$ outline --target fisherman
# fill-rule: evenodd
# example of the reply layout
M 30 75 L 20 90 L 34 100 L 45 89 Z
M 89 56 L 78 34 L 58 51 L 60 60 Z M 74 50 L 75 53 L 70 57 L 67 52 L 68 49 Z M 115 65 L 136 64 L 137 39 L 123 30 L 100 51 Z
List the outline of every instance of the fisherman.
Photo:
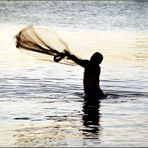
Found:
M 100 78 L 99 80 L 101 69 L 99 65 L 99 63 L 100 65 L 103 59 L 103 55 L 101 53 L 97 52 L 96 52 L 91 56 L 90 60 L 84 60 L 80 59 L 74 55 L 72 55 L 69 51 L 65 50 L 64 53 L 65 51 L 65 56 L 67 56 L 67 58 L 73 61 L 77 64 L 83 67 L 84 69 L 84 75 L 83 82 L 85 97 L 87 99 L 97 99 L 95 98 L 100 99 L 105 98 L 107 95 L 103 93 L 103 92 L 100 87 Z

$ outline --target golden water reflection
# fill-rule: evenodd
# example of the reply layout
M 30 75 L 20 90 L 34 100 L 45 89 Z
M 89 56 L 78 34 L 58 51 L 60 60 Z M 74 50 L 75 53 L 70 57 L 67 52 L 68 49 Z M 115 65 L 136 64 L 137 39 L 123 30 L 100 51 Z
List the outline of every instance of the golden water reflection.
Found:
M 146 126 L 147 117 L 145 114 L 146 106 L 141 106 L 137 103 L 131 107 L 131 103 L 118 103 L 105 102 L 103 105 L 103 113 L 99 103 L 95 107 L 91 107 L 85 102 L 81 107 L 83 106 L 82 116 L 78 116 L 79 120 L 65 120 L 59 121 L 59 119 L 53 120 L 34 121 L 28 120 L 16 120 L 8 115 L 6 118 L 0 119 L 5 121 L 0 124 L 0 140 L 1 138 L 0 146 L 19 146 L 23 147 L 43 146 L 77 146 L 92 145 L 96 145 L 104 142 L 104 146 L 108 141 L 111 143 L 116 144 L 118 139 L 121 142 L 128 142 L 128 135 L 132 141 L 135 137 L 138 142 L 139 135 L 143 136 L 147 135 L 146 130 L 142 126 Z M 101 52 L 104 56 L 104 60 L 101 66 L 102 70 L 101 79 L 108 80 L 106 83 L 106 88 L 115 91 L 127 90 L 129 86 L 132 92 L 133 89 L 140 90 L 139 87 L 143 91 L 147 89 L 145 81 L 148 79 L 146 70 L 148 67 L 148 32 L 119 32 L 113 31 L 107 32 L 78 31 L 76 32 L 57 29 L 57 31 L 69 46 L 72 52 L 83 58 L 89 58 L 96 51 Z M 38 87 L 38 89 L 43 88 L 36 85 L 42 85 L 43 80 L 44 89 L 52 89 L 56 91 L 57 85 L 66 80 L 56 81 L 56 82 L 46 81 L 53 77 L 50 74 L 52 67 L 59 69 L 61 65 L 58 66 L 53 63 L 50 65 L 48 61 L 38 60 L 36 58 L 23 54 L 15 48 L 14 36 L 21 27 L 15 26 L 10 27 L 3 25 L 5 26 L 0 26 L 0 35 L 2 36 L 0 39 L 0 67 L 1 79 L 3 83 L 13 81 L 0 89 L 8 92 L 4 92 L 4 96 L 11 91 L 15 92 L 22 85 L 22 89 L 26 90 L 25 94 L 29 95 L 30 91 L 25 87 L 23 87 L 23 83 L 28 87 L 31 83 L 31 87 Z M 67 80 L 77 83 L 80 79 L 77 75 L 79 70 L 77 68 L 73 69 L 68 73 L 66 75 L 76 76 L 76 80 L 72 78 Z M 13 108 L 14 116 L 15 114 L 24 113 L 22 109 Z M 30 83 L 30 78 L 35 76 L 37 74 L 39 75 L 38 82 L 34 81 Z M 34 102 L 34 106 L 37 102 L 33 100 L 33 102 L 27 104 L 32 112 Z M 132 125 L 136 127 L 138 135 L 134 137 L 135 129 Z M 9 79 L 5 81 L 6 77 L 2 77 L 9 73 Z M 60 75 L 67 67 L 62 66 Z M 23 78 L 24 74 L 28 74 L 28 80 Z M 19 94 L 11 93 L 14 99 Z M 32 75 L 28 69 L 34 69 Z M 19 72 L 23 70 L 24 70 L 20 77 Z M 59 73 L 53 76 L 55 77 L 59 77 Z M 41 91 L 44 96 L 47 92 Z M 132 85 L 128 80 L 133 80 Z M 141 115 L 137 116 L 137 115 L 141 110 Z M 43 73 L 41 67 L 44 66 Z M 44 109 L 40 111 L 44 114 Z M 113 81 L 118 79 L 120 82 Z M 140 83 L 144 77 L 143 83 Z M 49 82 L 50 82 L 51 87 L 48 86 Z M 7 113 L 4 112 L 2 117 Z M 120 111 L 118 115 L 117 109 Z M 61 96 L 64 96 L 61 91 Z M 29 99 L 33 98 L 30 95 Z M 128 112 L 124 113 L 126 109 Z M 71 117 L 67 112 L 69 118 Z M 17 80 L 18 77 L 21 81 Z M 36 93 L 35 89 L 32 90 Z M 66 91 L 60 88 L 64 92 Z M 28 96 L 25 96 L 27 100 Z M 52 109 L 56 112 L 56 109 Z M 134 81 L 135 80 L 141 80 L 139 81 Z M 130 142 L 135 146 L 134 143 Z M 139 124 L 140 126 L 135 126 Z M 64 84 L 68 84 L 64 82 Z M 10 109 L 12 109 L 11 105 Z

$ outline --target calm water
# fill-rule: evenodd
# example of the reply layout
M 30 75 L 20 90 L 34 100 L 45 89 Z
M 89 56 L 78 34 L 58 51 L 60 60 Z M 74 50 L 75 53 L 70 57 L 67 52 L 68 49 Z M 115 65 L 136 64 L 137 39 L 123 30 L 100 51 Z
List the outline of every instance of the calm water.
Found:
M 80 1 L 70 2 L 66 1 L 54 2 L 42 2 L 36 1 L 34 2 L 4 1 L 0 3 L 0 43 L 0 132 L 0 146 L 95 146 L 148 146 L 148 99 L 148 26 L 148 1 L 139 2 L 135 1 L 110 1 L 92 1 L 84 2 Z M 44 61 L 22 53 L 15 49 L 14 36 L 22 27 L 31 24 L 46 26 L 59 33 L 68 44 L 72 52 L 81 57 L 88 58 L 96 51 L 101 52 L 104 56 L 104 60 L 101 66 L 102 70 L 101 75 L 101 87 L 103 91 L 109 94 L 107 98 L 94 105 L 87 104 L 83 99 L 83 88 L 82 84 L 83 78 L 83 69 L 78 66 L 72 66 Z

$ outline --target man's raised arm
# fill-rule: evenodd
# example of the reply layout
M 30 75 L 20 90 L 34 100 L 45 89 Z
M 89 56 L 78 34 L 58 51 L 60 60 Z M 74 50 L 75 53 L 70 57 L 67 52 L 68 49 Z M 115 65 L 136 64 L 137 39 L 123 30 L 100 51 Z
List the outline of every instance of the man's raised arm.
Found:
M 68 58 L 69 59 L 73 61 L 77 64 L 85 68 L 87 65 L 89 61 L 88 60 L 84 60 L 80 59 L 74 55 L 73 55 L 68 51 L 65 50 L 64 52 L 65 54 Z

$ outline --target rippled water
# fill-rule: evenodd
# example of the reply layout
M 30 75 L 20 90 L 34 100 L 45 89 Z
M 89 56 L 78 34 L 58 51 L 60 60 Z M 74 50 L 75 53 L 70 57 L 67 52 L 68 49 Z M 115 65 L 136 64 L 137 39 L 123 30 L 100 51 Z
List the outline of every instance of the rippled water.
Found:
M 62 2 L 4 2 L 0 2 L 1 17 L 2 22 L 0 26 L 0 85 L 0 146 L 94 146 L 147 146 L 148 122 L 147 111 L 148 99 L 148 78 L 147 74 L 148 70 L 148 36 L 146 15 L 148 7 L 147 1 L 140 2 L 131 1 L 127 2 L 123 1 L 117 2 L 101 2 L 89 1 L 88 3 L 78 2 Z M 89 58 L 96 51 L 101 52 L 104 56 L 104 60 L 101 66 L 101 87 L 104 92 L 108 93 L 108 97 L 97 103 L 90 104 L 83 99 L 83 88 L 82 84 L 83 78 L 83 69 L 78 66 L 72 66 L 47 62 L 19 52 L 15 48 L 13 37 L 22 27 L 20 24 L 25 25 L 29 22 L 41 25 L 50 26 L 61 35 L 68 44 L 73 53 L 84 58 Z M 89 30 L 92 26 L 94 30 Z M 27 12 L 25 8 L 29 8 Z M 31 11 L 32 15 L 28 12 Z

